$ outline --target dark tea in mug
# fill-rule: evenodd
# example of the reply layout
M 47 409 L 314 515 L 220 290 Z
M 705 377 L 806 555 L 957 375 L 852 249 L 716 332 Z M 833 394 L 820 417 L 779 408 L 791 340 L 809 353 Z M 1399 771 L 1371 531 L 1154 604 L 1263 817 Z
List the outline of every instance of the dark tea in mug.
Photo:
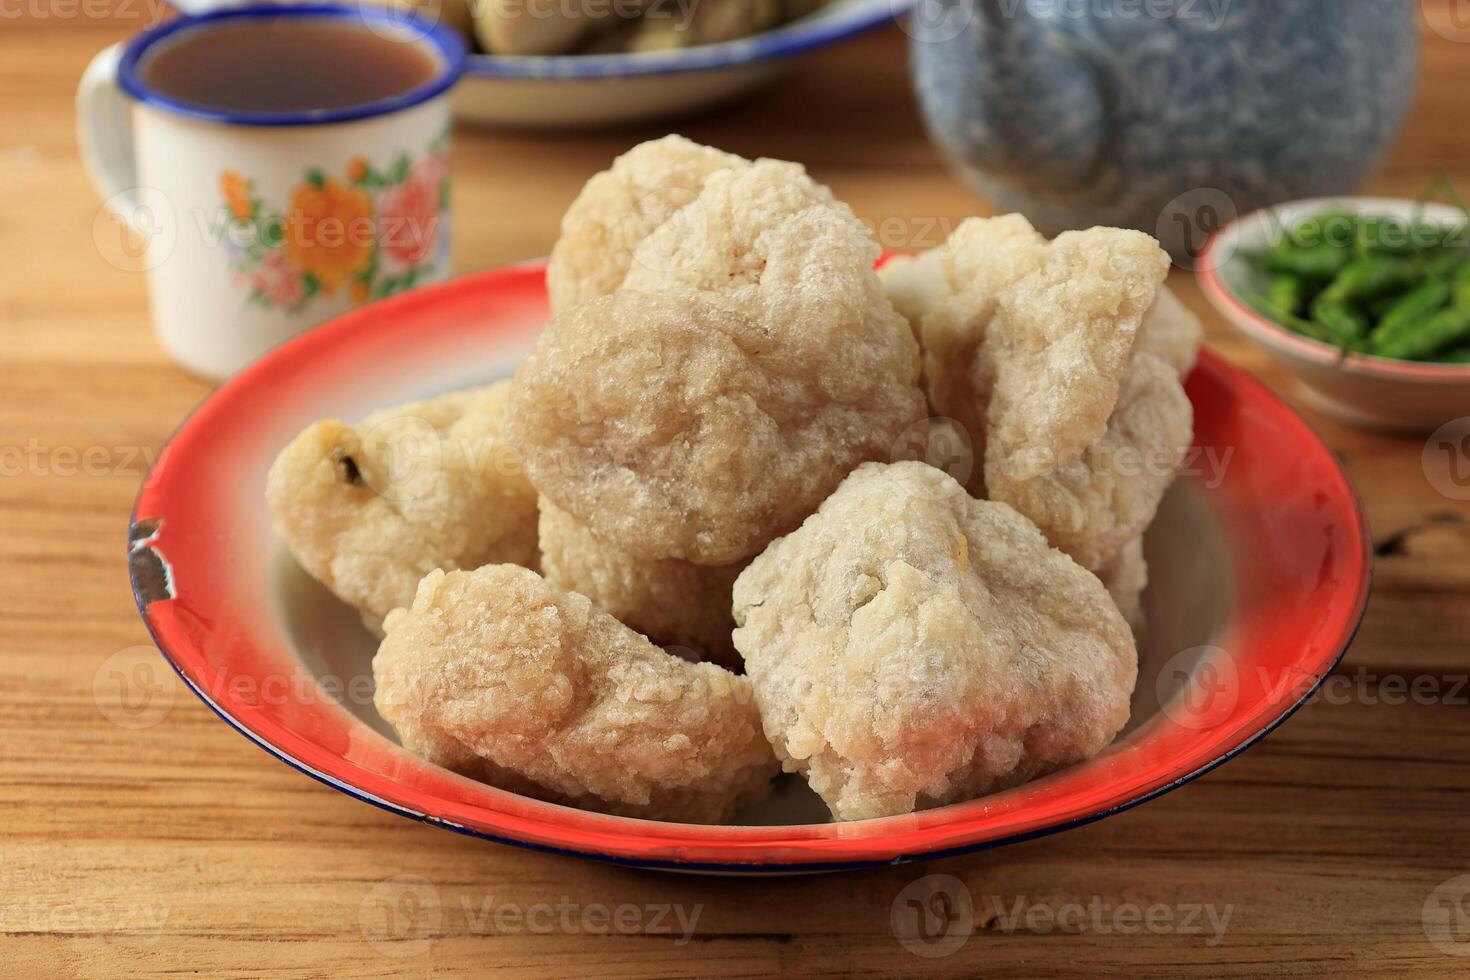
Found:
M 407 93 L 431 82 L 443 67 L 429 46 L 358 21 L 299 18 L 229 20 L 180 32 L 180 36 L 158 44 L 142 61 L 139 71 L 146 85 L 174 101 L 223 110 L 264 113 L 282 113 L 333 109 L 367 104 Z

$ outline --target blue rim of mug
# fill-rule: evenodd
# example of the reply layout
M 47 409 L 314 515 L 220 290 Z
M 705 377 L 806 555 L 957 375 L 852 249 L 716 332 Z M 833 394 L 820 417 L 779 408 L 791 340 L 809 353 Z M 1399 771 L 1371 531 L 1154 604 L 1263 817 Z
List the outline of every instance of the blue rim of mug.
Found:
M 186 15 L 145 30 L 126 42 L 118 69 L 118 82 L 123 91 L 141 103 L 157 107 L 179 115 L 211 122 L 255 126 L 296 126 L 341 123 L 395 113 L 435 98 L 450 89 L 464 72 L 467 53 L 466 44 L 452 28 L 386 7 L 324 4 L 292 5 L 261 4 L 222 9 L 197 15 Z M 143 58 L 154 45 L 182 32 L 221 22 L 289 18 L 356 21 L 370 27 L 376 24 L 401 34 L 405 40 L 433 47 L 441 63 L 435 78 L 414 89 L 382 99 L 329 109 L 282 112 L 253 112 L 212 107 L 166 96 L 147 86 L 138 72 Z

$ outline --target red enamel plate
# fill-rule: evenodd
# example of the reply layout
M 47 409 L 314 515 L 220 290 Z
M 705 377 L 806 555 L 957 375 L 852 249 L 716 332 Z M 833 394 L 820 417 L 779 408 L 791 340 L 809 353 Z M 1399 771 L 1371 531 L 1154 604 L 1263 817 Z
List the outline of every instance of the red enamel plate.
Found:
M 1112 747 L 1095 759 L 999 795 L 905 816 L 834 825 L 795 777 L 738 825 L 698 826 L 607 816 L 532 800 L 478 783 L 423 762 L 401 749 L 372 707 L 372 641 L 354 614 L 303 573 L 275 540 L 263 496 L 267 468 L 278 451 L 309 422 L 322 417 L 353 419 L 387 406 L 508 375 L 547 316 L 542 265 L 499 269 L 369 306 L 290 341 L 230 381 L 203 402 L 170 441 L 138 497 L 129 539 L 133 586 L 146 625 L 179 674 L 222 718 L 276 757 L 338 789 L 397 813 L 486 839 L 641 866 L 745 872 L 848 868 L 985 848 L 1070 828 L 1136 805 L 1209 770 L 1267 733 L 1304 701 L 1342 656 L 1364 611 L 1371 567 L 1368 532 L 1352 489 L 1334 457 L 1302 420 L 1247 375 L 1206 352 L 1186 385 L 1196 411 L 1197 446 L 1148 535 L 1150 635 L 1142 653 L 1133 721 Z

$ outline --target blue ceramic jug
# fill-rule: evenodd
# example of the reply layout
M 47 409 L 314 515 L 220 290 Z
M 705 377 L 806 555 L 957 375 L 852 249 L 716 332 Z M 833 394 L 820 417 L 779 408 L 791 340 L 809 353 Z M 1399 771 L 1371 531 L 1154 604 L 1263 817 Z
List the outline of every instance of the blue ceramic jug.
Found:
M 1177 258 L 1191 258 L 1211 230 L 1235 215 L 1289 199 L 1353 192 L 1380 162 L 1399 129 L 1415 87 L 1417 62 L 1416 5 L 1408 0 L 921 0 L 911 23 L 911 70 L 928 130 L 963 179 L 1005 211 L 1020 211 L 1047 232 L 1100 224 L 1137 228 L 1156 235 Z

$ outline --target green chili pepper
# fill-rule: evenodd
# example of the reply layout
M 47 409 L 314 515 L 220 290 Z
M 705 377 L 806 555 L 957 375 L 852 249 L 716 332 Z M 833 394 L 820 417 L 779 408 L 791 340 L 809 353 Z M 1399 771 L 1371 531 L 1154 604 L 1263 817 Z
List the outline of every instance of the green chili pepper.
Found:
M 1354 239 L 1354 250 L 1360 257 L 1375 254 L 1392 255 L 1411 255 L 1419 250 L 1416 241 L 1416 228 L 1397 218 L 1364 218 L 1357 226 Z
M 1410 229 L 1412 243 L 1416 249 L 1422 252 L 1428 252 L 1446 248 L 1461 247 L 1466 244 L 1466 230 L 1464 226 L 1449 226 L 1430 221 L 1418 221 Z
M 1470 263 L 1466 263 L 1457 270 L 1453 280 L 1453 302 L 1456 308 L 1470 315 Z
M 1329 280 L 1339 274 L 1352 258 L 1352 253 L 1347 249 L 1335 247 L 1329 244 L 1321 244 L 1303 248 L 1285 243 L 1270 248 L 1262 257 L 1262 262 L 1266 269 L 1274 273 L 1289 274 L 1312 280 Z
M 1301 277 L 1281 272 L 1272 278 L 1265 300 L 1275 309 L 1290 314 L 1299 314 L 1306 306 L 1306 287 Z
M 1368 216 L 1341 211 L 1326 211 L 1298 221 L 1271 248 L 1245 256 L 1266 283 L 1266 294 L 1253 301 L 1262 312 L 1290 330 L 1348 351 L 1367 350 L 1389 357 L 1421 360 L 1442 351 L 1441 359 L 1469 363 L 1470 353 L 1470 224 L 1446 225 L 1415 215 L 1410 217 Z
M 1378 356 L 1407 360 L 1419 360 L 1431 357 L 1441 350 L 1459 345 L 1470 339 L 1470 314 L 1452 306 L 1434 314 L 1419 325 L 1418 329 L 1401 331 L 1370 348 Z
M 1370 348 L 1376 348 L 1385 344 L 1392 346 L 1397 345 L 1399 334 L 1416 332 L 1424 321 L 1450 303 L 1452 285 L 1440 279 L 1432 279 L 1400 296 L 1382 317 L 1370 336 Z
M 1305 318 L 1267 307 L 1261 310 L 1281 325 L 1294 332 L 1326 344 L 1335 345 L 1335 341 L 1329 331 L 1319 324 Z
M 1334 343 L 1325 328 L 1308 320 L 1275 306 L 1267 296 L 1254 292 L 1246 292 L 1244 297 L 1248 303 L 1264 316 L 1292 331 L 1329 344 Z
M 1302 220 L 1287 231 L 1284 241 L 1297 248 L 1307 248 L 1324 244 L 1337 248 L 1345 249 L 1353 244 L 1357 237 L 1358 215 L 1347 211 L 1331 211 L 1321 213 Z
M 1424 254 L 1424 270 L 1426 275 L 1432 278 L 1450 278 L 1454 276 L 1470 257 L 1465 250 L 1457 248 L 1438 248 Z
M 1470 223 L 1463 223 L 1456 226 L 1442 226 L 1442 232 L 1436 245 L 1437 249 L 1453 251 L 1457 250 L 1463 253 L 1470 244 Z
M 1386 295 L 1367 302 L 1363 307 L 1372 322 L 1377 323 L 1402 297 L 1398 295 Z
M 1411 259 L 1385 255 L 1370 255 L 1350 261 L 1324 290 L 1322 296 L 1332 301 L 1347 302 L 1363 302 L 1415 284 L 1423 278 L 1424 272 L 1421 264 Z
M 1358 348 L 1367 335 L 1369 325 L 1366 315 L 1345 301 L 1329 297 L 1325 293 L 1314 300 L 1311 310 L 1312 320 L 1327 331 L 1330 342 L 1346 351 Z

